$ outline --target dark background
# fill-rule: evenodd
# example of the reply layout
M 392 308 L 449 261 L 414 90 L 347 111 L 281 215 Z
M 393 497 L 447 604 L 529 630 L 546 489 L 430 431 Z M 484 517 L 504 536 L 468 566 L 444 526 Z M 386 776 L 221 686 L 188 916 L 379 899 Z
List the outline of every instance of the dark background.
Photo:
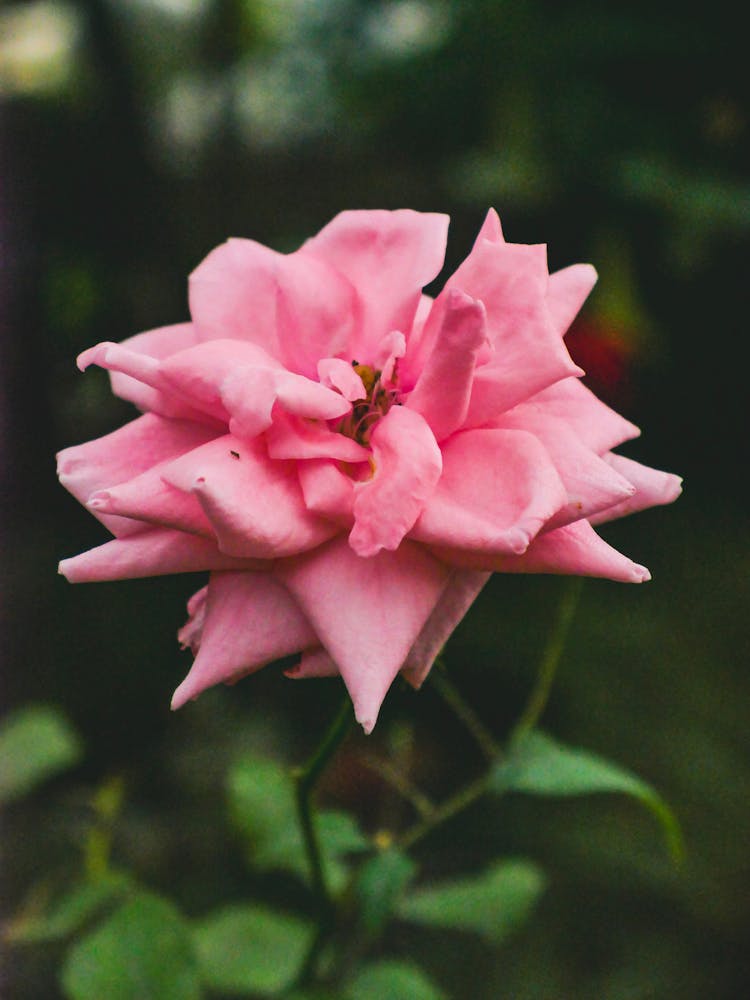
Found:
M 6 893 L 11 911 L 41 868 L 63 864 L 78 829 L 81 789 L 123 773 L 129 795 L 116 851 L 145 880 L 174 894 L 189 912 L 246 891 L 245 875 L 224 830 L 216 784 L 231 753 L 247 741 L 297 758 L 308 750 L 340 695 L 335 682 L 294 685 L 273 669 L 170 716 L 169 696 L 189 665 L 174 639 L 198 577 L 71 587 L 55 574 L 56 561 L 104 540 L 100 526 L 55 483 L 53 452 L 107 432 L 131 417 L 128 405 L 111 397 L 104 372 L 77 373 L 73 359 L 85 347 L 186 318 L 186 276 L 211 248 L 233 234 L 291 250 L 344 207 L 407 207 L 451 213 L 448 271 L 465 255 L 489 205 L 497 207 L 510 241 L 549 243 L 551 268 L 590 259 L 601 279 L 569 343 L 598 393 L 645 429 L 626 454 L 685 476 L 685 495 L 674 505 L 610 527 L 606 537 L 652 570 L 655 579 L 643 588 L 588 581 L 544 725 L 564 739 L 610 755 L 658 786 L 683 822 L 689 857 L 680 871 L 669 863 L 650 819 L 627 801 L 509 802 L 473 810 L 420 849 L 429 874 L 454 872 L 506 852 L 527 854 L 545 864 L 551 883 L 536 919 L 498 953 L 474 941 L 399 931 L 389 945 L 419 958 L 455 997 L 729 1000 L 750 989 L 750 762 L 748 758 L 748 532 L 744 483 L 747 461 L 747 267 L 750 231 L 746 41 L 725 4 L 419 0 L 375 4 L 346 0 L 92 0 L 0 5 L 0 344 L 3 553 L 0 651 L 4 708 L 42 699 L 63 706 L 84 736 L 88 755 L 73 778 L 11 810 L 7 818 Z M 447 648 L 451 675 L 500 737 L 521 711 L 561 589 L 555 578 L 495 578 Z M 475 751 L 428 687 L 418 696 L 394 688 L 371 744 L 385 750 L 409 730 L 415 770 L 445 790 L 478 767 Z M 390 817 L 386 791 L 358 766 L 356 740 L 329 784 L 328 795 L 354 807 L 370 830 Z M 30 951 L 13 961 L 9 997 L 52 996 L 55 957 Z

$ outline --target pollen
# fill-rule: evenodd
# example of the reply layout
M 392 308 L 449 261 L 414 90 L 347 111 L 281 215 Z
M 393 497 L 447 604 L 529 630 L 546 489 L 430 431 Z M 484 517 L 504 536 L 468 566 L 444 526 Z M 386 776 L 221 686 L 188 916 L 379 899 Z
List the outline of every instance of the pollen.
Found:
M 369 436 L 374 426 L 389 410 L 392 406 L 400 401 L 395 379 L 384 382 L 382 371 L 353 359 L 352 368 L 361 379 L 366 395 L 362 398 L 354 401 L 351 413 L 343 419 L 338 428 L 339 432 L 366 446 L 369 442 Z

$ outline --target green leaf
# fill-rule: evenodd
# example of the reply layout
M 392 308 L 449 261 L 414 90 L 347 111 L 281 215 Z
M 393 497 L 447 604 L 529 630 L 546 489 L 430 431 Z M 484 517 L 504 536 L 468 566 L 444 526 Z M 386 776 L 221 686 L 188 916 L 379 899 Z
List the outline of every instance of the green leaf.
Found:
M 277 762 L 261 758 L 244 758 L 230 770 L 228 783 L 230 811 L 235 824 L 248 842 L 250 858 L 253 866 L 261 870 L 283 870 L 292 872 L 304 878 L 308 877 L 307 862 L 295 804 L 293 781 L 287 768 Z M 367 849 L 370 845 L 352 816 L 341 811 L 326 810 L 319 813 L 316 818 L 327 874 L 334 891 L 341 887 L 346 878 L 346 869 L 343 858 L 346 854 Z
M 22 916 L 10 923 L 5 935 L 8 940 L 27 943 L 49 942 L 63 939 L 77 931 L 106 907 L 118 901 L 132 886 L 132 880 L 128 874 L 112 872 L 97 880 L 80 883 L 58 899 L 50 910 L 44 915 Z
M 64 995 L 72 1000 L 196 1000 L 201 996 L 197 965 L 187 924 L 171 903 L 154 895 L 143 893 L 127 902 L 93 932 L 73 947 L 68 954 L 62 973 Z
M 415 964 L 391 960 L 385 960 L 363 968 L 344 993 L 347 1000 L 446 1000 L 446 994 L 430 981 L 424 973 Z
M 53 706 L 33 705 L 13 712 L 0 723 L 0 804 L 20 797 L 48 778 L 76 764 L 82 755 L 82 746 L 80 740 L 63 714 Z
M 433 887 L 412 891 L 402 902 L 398 910 L 399 916 L 407 920 L 446 928 L 476 932 L 493 944 L 499 943 L 525 923 L 544 888 L 545 877 L 537 865 L 526 859 L 508 859 L 495 864 L 478 876 L 438 884 Z
M 418 866 L 407 856 L 394 849 L 388 849 L 377 854 L 363 864 L 358 873 L 355 888 L 355 896 L 358 903 L 359 918 L 364 929 L 370 934 L 378 934 L 393 913 L 406 886 L 415 875 Z
M 580 749 L 565 746 L 539 730 L 524 735 L 511 745 L 508 757 L 494 768 L 490 780 L 490 790 L 498 794 L 513 791 L 542 796 L 575 796 L 596 793 L 622 793 L 636 798 L 650 810 L 661 824 L 671 855 L 678 859 L 684 854 L 680 828 L 673 814 L 664 801 L 652 787 L 631 773 L 599 756 Z
M 272 911 L 262 906 L 238 905 L 225 908 L 209 915 L 194 928 L 193 937 L 203 981 L 211 989 L 227 994 L 253 993 L 267 997 L 289 988 L 298 976 L 312 937 L 312 926 L 299 918 Z

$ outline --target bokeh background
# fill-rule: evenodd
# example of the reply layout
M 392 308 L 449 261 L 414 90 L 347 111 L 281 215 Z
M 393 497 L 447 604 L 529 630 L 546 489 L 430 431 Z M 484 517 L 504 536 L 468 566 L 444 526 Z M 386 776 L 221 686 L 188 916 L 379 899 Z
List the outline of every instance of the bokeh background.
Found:
M 171 716 L 168 699 L 190 663 L 175 642 L 186 599 L 201 582 L 185 577 L 72 588 L 55 574 L 57 560 L 104 540 L 100 526 L 55 483 L 53 454 L 62 447 L 106 433 L 130 418 L 129 406 L 111 397 L 104 372 L 76 373 L 74 357 L 87 346 L 186 318 L 186 276 L 210 249 L 230 235 L 249 236 L 282 250 L 292 249 L 344 207 L 409 207 L 450 212 L 449 268 L 465 255 L 489 205 L 497 207 L 509 240 L 548 243 L 551 267 L 591 260 L 601 279 L 568 341 L 598 393 L 645 429 L 626 454 L 685 476 L 685 494 L 677 504 L 608 527 L 606 538 L 652 569 L 654 580 L 643 588 L 587 581 L 545 723 L 550 732 L 622 762 L 661 789 L 683 824 L 689 855 L 680 870 L 671 865 L 651 817 L 617 798 L 552 803 L 517 799 L 475 807 L 418 849 L 428 877 L 465 870 L 503 853 L 524 853 L 544 866 L 550 883 L 534 918 L 510 943 L 495 950 L 470 937 L 394 927 L 384 948 L 416 958 L 452 997 L 561 1000 L 733 1000 L 750 992 L 750 680 L 748 676 L 747 341 L 750 193 L 746 42 L 729 5 L 579 0 L 36 0 L 0 4 L 0 355 L 3 552 L 0 650 L 3 712 L 36 700 L 62 706 L 82 736 L 86 753 L 76 770 L 5 810 L 1 862 L 6 915 L 15 913 L 42 875 L 68 865 L 86 824 L 91 790 L 116 775 L 124 778 L 125 798 L 112 850 L 146 882 L 172 895 L 189 914 L 261 891 L 240 857 L 223 814 L 222 775 L 237 749 L 251 745 L 295 761 L 306 754 L 341 696 L 336 681 L 294 685 L 274 668 Z M 497 736 L 505 734 L 523 706 L 561 591 L 559 579 L 495 577 L 450 643 L 445 657 L 453 678 Z M 403 822 L 402 806 L 361 760 L 366 752 L 399 753 L 433 790 L 448 790 L 481 766 L 471 742 L 428 685 L 419 696 L 394 688 L 372 741 L 350 740 L 324 792 L 328 800 L 352 808 L 369 831 Z M 7 952 L 0 994 L 20 1000 L 55 996 L 60 950 L 27 946 Z M 260 886 L 266 898 L 289 891 L 283 881 Z

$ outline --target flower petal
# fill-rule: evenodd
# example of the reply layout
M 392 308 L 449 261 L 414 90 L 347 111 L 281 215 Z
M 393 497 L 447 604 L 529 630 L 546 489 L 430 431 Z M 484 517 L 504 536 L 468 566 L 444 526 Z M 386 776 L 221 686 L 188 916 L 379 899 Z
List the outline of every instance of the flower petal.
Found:
M 576 378 L 566 378 L 538 393 L 529 400 L 529 405 L 541 409 L 548 417 L 562 419 L 572 428 L 582 443 L 601 455 L 622 443 L 640 435 L 640 429 L 599 400 L 590 389 Z
M 604 460 L 617 472 L 634 485 L 635 493 L 631 497 L 609 508 L 600 511 L 590 519 L 592 524 L 597 524 L 634 513 L 653 506 L 672 503 L 682 493 L 682 480 L 679 476 L 651 468 L 626 457 L 610 453 L 604 456 Z
M 418 688 L 422 685 L 439 653 L 490 577 L 491 573 L 478 571 L 457 569 L 452 572 L 448 583 L 428 619 L 410 650 L 401 672 L 404 677 L 413 687 Z
M 159 471 L 169 463 L 163 463 L 125 482 L 92 494 L 86 505 L 94 514 L 115 515 L 141 522 L 137 527 L 142 527 L 144 522 L 178 530 L 200 534 L 214 539 L 212 527 L 195 497 L 174 488 L 163 480 Z
M 351 363 L 339 358 L 324 357 L 317 363 L 317 372 L 320 383 L 326 387 L 338 390 L 348 401 L 352 402 L 365 399 L 367 395 L 362 379 L 354 370 Z
M 310 513 L 305 506 L 294 463 L 270 460 L 262 439 L 242 440 L 227 434 L 182 456 L 162 470 L 163 478 L 173 486 L 196 496 L 213 527 L 221 551 L 233 556 L 271 559 L 296 554 L 319 545 L 337 531 L 334 526 Z
M 286 676 L 293 679 L 306 679 L 335 676 L 339 675 L 338 667 L 326 650 L 321 647 L 303 651 L 300 661 L 296 664 L 284 671 Z
M 189 298 L 190 310 L 198 338 L 202 340 L 229 338 L 255 343 L 275 358 L 281 358 L 277 328 L 277 291 L 276 271 L 282 255 L 254 241 L 245 239 L 231 239 L 212 251 L 192 273 L 189 280 Z
M 193 449 L 216 436 L 216 431 L 208 426 L 182 420 L 169 420 L 155 414 L 145 414 L 104 437 L 62 450 L 57 456 L 57 468 L 60 482 L 84 505 L 94 493 L 130 480 L 163 461 Z M 128 519 L 105 515 L 103 511 L 94 511 L 97 517 L 116 535 L 128 534 L 138 530 L 140 526 Z
M 336 464 L 326 459 L 311 459 L 298 464 L 297 473 L 303 493 L 305 505 L 310 512 L 319 515 L 348 528 L 353 524 L 354 484 L 352 478 L 340 470 Z
M 522 556 L 502 557 L 497 568 L 503 572 L 544 573 L 600 577 L 620 582 L 640 583 L 650 579 L 650 573 L 646 568 L 635 563 L 604 541 L 584 519 L 540 535 Z
M 279 415 L 266 433 L 266 439 L 269 456 L 273 459 L 301 459 L 326 458 L 352 463 L 369 461 L 369 451 L 352 439 L 330 429 L 326 423 Z
M 375 426 L 370 439 L 375 469 L 372 478 L 355 486 L 354 512 L 355 524 L 349 536 L 350 547 L 360 556 L 369 557 L 384 549 L 395 550 L 413 526 L 431 495 L 440 476 L 442 465 L 440 450 L 428 425 L 421 415 L 402 406 L 394 406 Z
M 450 575 L 448 569 L 418 546 L 405 541 L 395 552 L 383 552 L 364 560 L 351 551 L 344 538 L 335 540 L 306 555 L 276 563 L 275 572 L 294 596 L 325 648 L 339 668 L 353 701 L 357 719 L 368 733 L 372 730 L 385 694 L 440 597 Z
M 181 648 L 185 649 L 190 648 L 195 656 L 200 646 L 205 619 L 208 585 L 205 585 L 194 594 L 187 602 L 188 620 L 184 626 L 178 631 L 178 638 Z
M 141 410 L 150 411 L 169 417 L 183 417 L 187 419 L 195 419 L 196 415 L 192 408 L 168 392 L 156 389 L 124 373 L 113 370 L 109 374 L 113 393 L 119 397 L 133 403 Z M 192 323 L 181 323 L 140 333 L 121 342 L 120 346 L 134 352 L 158 359 L 163 359 L 174 353 L 194 345 L 197 341 L 197 334 Z
M 590 264 L 575 264 L 550 274 L 547 292 L 547 303 L 554 328 L 561 336 L 565 334 L 587 298 L 598 277 L 595 269 Z
M 135 534 L 113 540 L 74 557 L 60 561 L 59 572 L 71 583 L 97 582 L 155 576 L 215 569 L 264 569 L 267 565 L 260 561 L 234 558 L 220 552 L 213 540 L 165 528 L 148 528 Z
M 192 668 L 173 696 L 172 708 L 177 709 L 213 685 L 220 683 L 232 683 L 272 661 L 317 644 L 314 632 L 288 591 L 269 574 L 253 572 L 215 572 L 210 578 L 199 650 Z
M 462 432 L 453 436 L 443 445 L 443 475 L 409 537 L 429 545 L 491 553 L 522 553 L 543 525 L 567 500 L 567 494 L 546 450 L 536 437 L 522 430 L 483 429 Z
M 483 305 L 456 289 L 450 289 L 444 299 L 442 322 L 438 331 L 430 356 L 407 401 L 408 408 L 421 414 L 430 426 L 437 441 L 441 441 L 461 427 L 466 417 L 470 399 L 477 353 L 486 339 L 486 317 Z
M 313 256 L 328 263 L 347 278 L 355 288 L 361 307 L 361 318 L 351 346 L 352 356 L 370 364 L 380 339 L 392 330 L 410 331 L 423 287 L 435 278 L 443 264 L 449 219 L 446 215 L 399 210 L 394 211 L 348 211 L 340 213 L 314 237 L 306 242 L 299 252 Z

